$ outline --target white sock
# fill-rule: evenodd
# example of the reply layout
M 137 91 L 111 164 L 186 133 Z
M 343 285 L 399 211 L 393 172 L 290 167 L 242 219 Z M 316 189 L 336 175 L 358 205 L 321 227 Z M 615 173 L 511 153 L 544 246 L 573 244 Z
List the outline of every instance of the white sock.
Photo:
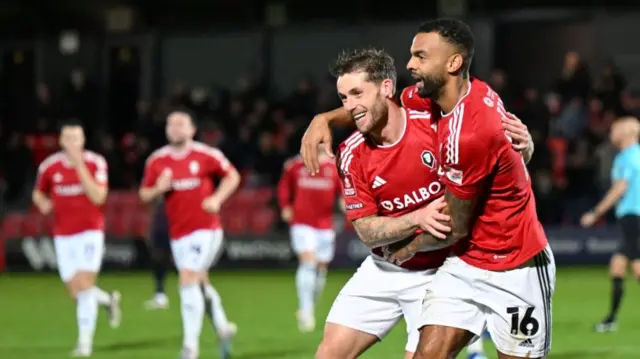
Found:
M 322 296 L 325 286 L 327 278 L 327 270 L 324 268 L 319 268 L 321 269 L 317 269 L 315 287 L 315 291 L 314 296 L 316 301 L 320 299 Z
M 82 291 L 77 294 L 77 300 L 76 304 L 77 308 L 77 321 L 79 337 L 78 338 L 78 346 L 85 347 L 91 348 L 95 331 L 98 312 L 98 303 L 96 299 L 95 292 L 91 289 Z
M 314 310 L 314 295 L 316 276 L 315 266 L 312 264 L 304 263 L 300 263 L 296 273 L 296 283 L 299 302 L 299 310 L 304 315 L 312 315 Z
M 470 354 L 474 353 L 481 354 L 479 353 L 484 353 L 483 345 L 483 341 L 482 337 L 480 337 L 474 342 L 468 345 L 467 349 Z
M 99 305 L 109 305 L 111 302 L 111 295 L 107 292 L 96 286 L 92 288 L 94 292 L 94 294 Z
M 204 298 L 200 286 L 193 284 L 195 285 L 181 286 L 180 289 L 181 309 L 183 325 L 183 346 L 196 352 L 199 352 L 199 341 L 202 328 L 202 323 L 204 315 Z
M 228 320 L 224 308 L 223 308 L 220 296 L 216 289 L 210 284 L 205 284 L 204 289 L 206 298 L 210 301 L 212 317 L 214 325 L 217 331 L 224 331 L 228 325 Z

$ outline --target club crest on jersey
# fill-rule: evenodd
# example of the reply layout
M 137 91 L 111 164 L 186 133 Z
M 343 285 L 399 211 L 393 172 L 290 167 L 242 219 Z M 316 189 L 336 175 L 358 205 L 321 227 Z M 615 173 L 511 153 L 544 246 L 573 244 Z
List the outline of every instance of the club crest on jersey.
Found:
M 432 152 L 430 151 L 424 150 L 421 154 L 421 159 L 423 164 L 428 167 L 432 169 L 435 167 L 435 158 Z
M 53 182 L 57 183 L 62 182 L 63 178 L 62 174 L 61 174 L 58 172 L 56 172 L 53 176 Z
M 343 176 L 344 192 L 344 196 L 348 197 L 352 197 L 356 195 L 356 190 L 354 185 L 353 182 L 351 174 L 347 173 L 346 172 Z
M 192 175 L 196 175 L 199 171 L 200 167 L 198 162 L 196 161 L 191 161 L 189 164 L 189 168 L 190 172 Z

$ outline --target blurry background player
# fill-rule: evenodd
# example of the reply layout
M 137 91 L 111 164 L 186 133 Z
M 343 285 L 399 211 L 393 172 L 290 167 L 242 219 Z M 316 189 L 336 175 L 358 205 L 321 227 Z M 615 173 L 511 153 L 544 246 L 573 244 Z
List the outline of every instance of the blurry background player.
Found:
M 614 159 L 611 175 L 612 185 L 602 200 L 589 212 L 583 215 L 580 223 L 585 227 L 590 227 L 602 216 L 615 206 L 615 213 L 620 225 L 622 236 L 617 251 L 612 257 L 610 265 L 610 274 L 612 278 L 612 293 L 610 313 L 605 320 L 596 326 L 596 331 L 601 332 L 612 331 L 616 330 L 616 317 L 623 294 L 623 282 L 630 259 L 635 278 L 640 281 L 640 147 L 638 143 L 640 136 L 640 124 L 637 118 L 625 117 L 616 121 L 612 126 L 610 134 L 610 141 L 621 150 Z
M 150 309 L 165 309 L 169 307 L 169 301 L 165 291 L 165 281 L 171 259 L 172 261 L 169 233 L 169 227 L 163 200 L 159 199 L 154 202 L 151 225 L 149 231 L 149 240 L 148 244 L 150 249 L 152 265 L 152 271 L 155 287 L 155 292 L 154 297 L 145 302 L 145 308 Z
M 47 215 L 53 211 L 54 223 L 53 234 L 59 273 L 70 294 L 76 301 L 76 313 L 79 336 L 77 346 L 72 355 L 78 357 L 87 357 L 91 355 L 99 305 L 105 306 L 109 311 L 111 327 L 117 327 L 120 323 L 120 293 L 115 291 L 110 294 L 96 286 L 96 277 L 100 269 L 104 252 L 104 217 L 101 207 L 106 201 L 108 190 L 108 172 L 106 160 L 100 155 L 84 149 L 85 140 L 83 128 L 77 122 L 67 122 L 61 128 L 59 143 L 62 150 L 50 156 L 40 164 L 35 188 L 32 195 L 32 200 L 42 214 Z
M 181 307 L 183 326 L 183 347 L 180 355 L 180 359 L 194 359 L 199 357 L 199 342 L 205 310 L 205 298 L 210 299 L 214 326 L 221 341 L 222 358 L 230 357 L 230 341 L 237 331 L 235 324 L 228 322 L 218 293 L 208 281 L 208 270 L 223 248 L 223 235 L 218 214 L 221 206 L 237 188 L 240 182 L 240 176 L 235 168 L 219 150 L 193 140 L 196 130 L 193 117 L 186 111 L 173 111 L 167 118 L 166 133 L 169 144 L 155 151 L 147 160 L 140 196 L 144 203 L 148 203 L 164 195 L 173 258 L 179 273 Z M 221 178 L 218 188 L 214 191 L 213 176 Z
M 327 155 L 319 157 L 320 169 L 318 176 L 311 176 L 305 168 L 301 157 L 297 156 L 287 161 L 284 165 L 284 169 L 278 187 L 278 200 L 281 210 L 281 216 L 284 221 L 290 224 L 290 232 L 293 248 L 298 256 L 299 264 L 296 274 L 296 284 L 299 302 L 297 315 L 298 325 L 301 332 L 309 332 L 315 330 L 315 303 L 321 295 L 326 282 L 327 268 L 334 255 L 335 232 L 333 228 L 333 211 L 340 192 L 340 183 L 335 163 Z M 344 211 L 344 202 L 340 200 L 340 206 Z

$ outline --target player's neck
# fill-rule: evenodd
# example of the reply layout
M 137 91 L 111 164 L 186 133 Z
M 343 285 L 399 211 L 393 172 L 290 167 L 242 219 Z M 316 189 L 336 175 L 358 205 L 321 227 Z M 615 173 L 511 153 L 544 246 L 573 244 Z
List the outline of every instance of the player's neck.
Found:
M 404 110 L 393 102 L 389 100 L 388 106 L 388 110 L 386 122 L 384 122 L 379 131 L 372 131 L 371 135 L 374 141 L 379 145 L 384 146 L 393 145 L 399 141 L 405 131 L 406 121 Z
M 628 148 L 636 144 L 638 144 L 638 138 L 630 138 L 623 141 L 621 141 L 620 150 L 623 151 Z
M 170 144 L 170 147 L 173 152 L 178 153 L 182 153 L 186 151 L 191 147 L 192 141 L 187 141 L 181 144 Z
M 443 89 L 442 93 L 436 101 L 440 108 L 443 114 L 449 114 L 457 105 L 464 96 L 468 93 L 470 86 L 470 82 L 468 78 L 463 78 L 459 76 L 452 79 L 454 80 L 448 82 Z

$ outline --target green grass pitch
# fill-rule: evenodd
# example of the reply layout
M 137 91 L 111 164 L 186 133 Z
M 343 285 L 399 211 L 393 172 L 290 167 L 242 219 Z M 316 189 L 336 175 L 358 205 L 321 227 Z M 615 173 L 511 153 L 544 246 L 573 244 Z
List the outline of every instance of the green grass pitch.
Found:
M 350 272 L 331 272 L 326 291 L 318 310 L 318 330 L 312 334 L 298 334 L 295 319 L 296 301 L 293 272 L 262 272 L 213 272 L 211 279 L 221 294 L 230 319 L 237 322 L 240 329 L 234 345 L 236 359 L 287 359 L 312 358 L 321 337 L 322 322 L 334 297 L 349 277 Z M 640 285 L 631 279 L 626 282 L 626 295 L 620 315 L 619 332 L 599 335 L 592 331 L 592 325 L 603 317 L 608 306 L 610 286 L 605 268 L 559 268 L 554 305 L 553 347 L 550 358 L 559 359 L 627 359 L 640 358 Z M 30 359 L 67 358 L 76 340 L 74 304 L 67 296 L 57 276 L 50 274 L 21 275 L 17 274 L 2 274 L 0 280 L 0 359 Z M 176 357 L 181 343 L 181 327 L 176 278 L 171 276 L 167 286 L 171 299 L 171 308 L 166 311 L 145 311 L 142 303 L 152 295 L 152 280 L 147 273 L 103 275 L 99 284 L 106 289 L 118 288 L 123 294 L 123 306 L 124 314 L 122 327 L 116 330 L 109 329 L 103 311 L 98 324 L 93 359 L 168 359 Z M 363 358 L 380 359 L 401 358 L 406 338 L 404 324 L 400 324 L 388 337 L 363 356 Z M 201 358 L 218 358 L 213 332 L 210 325 L 204 323 Z

